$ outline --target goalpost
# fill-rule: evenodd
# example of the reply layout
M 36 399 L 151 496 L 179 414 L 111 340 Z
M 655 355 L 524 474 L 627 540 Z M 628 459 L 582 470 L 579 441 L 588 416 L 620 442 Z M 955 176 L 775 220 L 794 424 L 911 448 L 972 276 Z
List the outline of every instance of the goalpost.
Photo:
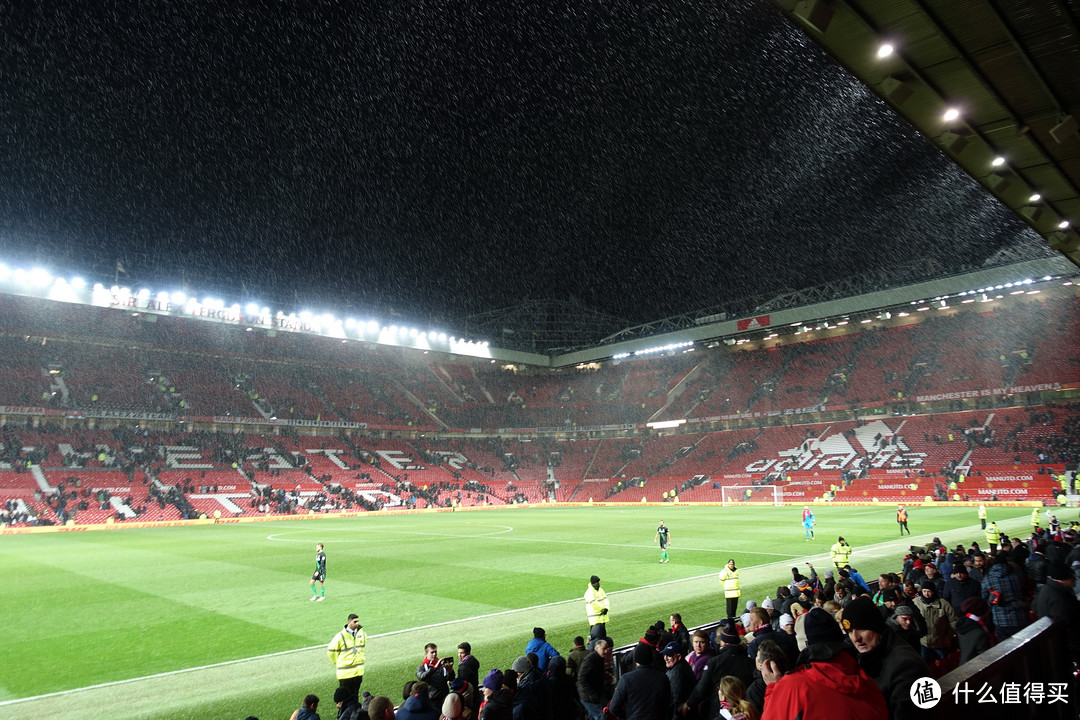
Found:
M 771 502 L 775 506 L 783 506 L 783 491 L 782 487 L 775 485 L 751 486 L 743 485 L 721 486 L 722 498 L 722 505 L 727 506 L 743 503 L 766 503 Z

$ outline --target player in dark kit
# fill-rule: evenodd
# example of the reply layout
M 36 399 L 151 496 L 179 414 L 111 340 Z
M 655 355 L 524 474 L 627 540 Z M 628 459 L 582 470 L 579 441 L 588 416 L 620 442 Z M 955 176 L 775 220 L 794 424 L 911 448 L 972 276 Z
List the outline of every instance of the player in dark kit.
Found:
M 312 596 L 309 601 L 323 601 L 325 597 L 326 556 L 323 550 L 323 544 L 319 542 L 316 546 L 316 568 L 310 580 L 310 585 Z M 315 585 L 317 581 L 320 585 L 321 594 L 318 593 Z
M 665 563 L 669 561 L 668 553 L 667 550 L 669 538 L 669 530 L 663 521 L 661 521 L 657 530 L 654 540 L 659 540 L 659 543 L 661 551 L 660 563 Z

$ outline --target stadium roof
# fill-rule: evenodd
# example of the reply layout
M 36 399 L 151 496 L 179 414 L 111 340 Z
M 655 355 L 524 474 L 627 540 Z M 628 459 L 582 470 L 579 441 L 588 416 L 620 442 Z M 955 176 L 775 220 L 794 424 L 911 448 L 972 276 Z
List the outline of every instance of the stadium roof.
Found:
M 480 19 L 464 8 L 337 5 L 271 12 L 224 4 L 169 15 L 139 7 L 122 17 L 100 17 L 77 4 L 11 12 L 0 54 L 13 71 L 3 89 L 15 102 L 0 104 L 10 141 L 0 152 L 0 232 L 6 251 L 110 277 L 122 267 L 128 284 L 185 285 L 240 301 L 389 316 L 456 330 L 462 325 L 505 328 L 544 352 L 607 340 L 638 326 L 644 332 L 749 313 L 810 294 L 864 292 L 1046 256 L 1046 240 L 1068 250 L 1076 231 L 1054 227 L 1076 202 L 1075 138 L 1064 115 L 1077 105 L 1066 70 L 1076 65 L 1076 2 L 812 2 L 801 5 L 823 32 L 808 26 L 788 0 L 617 3 L 597 8 L 509 2 Z M 931 112 L 942 99 L 968 101 L 948 137 Z M 885 66 L 873 58 L 876 35 L 889 34 L 899 50 Z M 1007 174 L 982 168 L 988 142 L 1006 151 Z M 1017 204 L 1035 186 L 1044 196 L 1030 211 Z M 820 42 L 863 82 L 839 67 L 808 37 Z

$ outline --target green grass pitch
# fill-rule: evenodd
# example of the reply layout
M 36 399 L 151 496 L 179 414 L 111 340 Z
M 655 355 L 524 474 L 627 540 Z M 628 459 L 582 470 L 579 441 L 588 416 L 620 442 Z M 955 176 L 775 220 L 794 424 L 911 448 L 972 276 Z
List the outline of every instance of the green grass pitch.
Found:
M 732 556 L 740 567 L 744 599 L 760 600 L 790 579 L 790 567 L 810 562 L 825 570 L 829 546 L 842 534 L 855 548 L 851 563 L 869 579 L 886 570 L 898 570 L 903 551 L 936 535 L 949 545 L 983 540 L 974 508 L 916 507 L 910 513 L 911 538 L 898 539 L 894 505 L 857 507 L 817 506 L 817 540 L 806 543 L 800 524 L 801 508 L 688 506 L 539 507 L 469 512 L 364 517 L 0 537 L 0 599 L 4 620 L 0 643 L 0 718 L 80 717 L 91 718 L 286 718 L 308 692 L 320 695 L 322 716 L 333 718 L 334 673 L 323 647 L 355 611 L 369 634 L 364 689 L 400 700 L 402 684 L 412 678 L 426 642 L 437 642 L 444 656 L 456 656 L 456 643 L 469 640 L 483 670 L 507 667 L 521 654 L 534 626 L 546 627 L 549 640 L 565 654 L 576 634 L 588 634 L 582 598 L 589 575 L 598 574 L 612 602 L 610 632 L 618 645 L 634 642 L 652 622 L 679 611 L 690 627 L 719 619 L 725 607 L 716 574 Z M 327 601 L 309 602 L 316 541 L 325 543 L 328 557 Z M 1028 534 L 1029 508 L 993 508 L 990 515 L 1012 534 Z M 661 564 L 653 536 L 660 519 L 671 528 L 670 564 Z

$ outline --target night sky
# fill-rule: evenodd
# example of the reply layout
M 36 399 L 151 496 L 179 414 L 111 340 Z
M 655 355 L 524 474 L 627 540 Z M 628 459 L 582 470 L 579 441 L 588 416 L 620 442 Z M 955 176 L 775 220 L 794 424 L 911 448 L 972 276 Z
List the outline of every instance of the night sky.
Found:
M 233 300 L 287 298 L 331 309 L 393 308 L 406 316 L 454 318 L 541 298 L 570 299 L 637 324 L 746 295 L 798 289 L 877 266 L 946 267 L 979 262 L 1002 247 L 1039 243 L 1038 237 L 829 59 L 767 0 L 624 2 L 424 2 L 22 3 L 0 0 L 0 248 L 5 256 L 54 260 L 54 269 L 103 269 L 121 258 L 133 283 L 184 279 Z

